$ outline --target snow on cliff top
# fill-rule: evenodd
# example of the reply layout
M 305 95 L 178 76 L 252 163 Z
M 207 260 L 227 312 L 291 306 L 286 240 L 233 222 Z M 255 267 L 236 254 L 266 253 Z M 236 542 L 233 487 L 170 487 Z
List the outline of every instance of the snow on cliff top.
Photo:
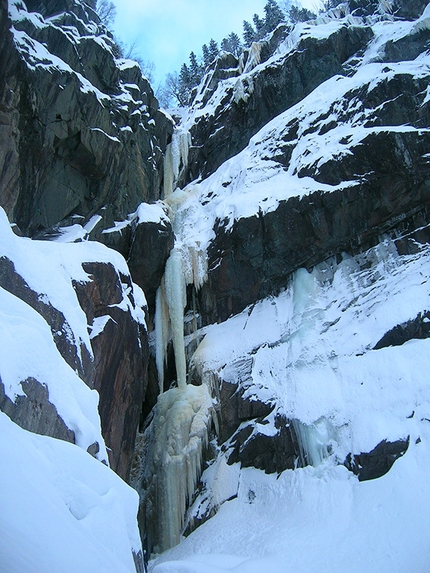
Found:
M 373 121 L 376 111 L 366 108 L 356 99 L 349 98 L 351 93 L 363 89 L 369 94 L 380 85 L 397 76 L 407 75 L 413 78 L 430 78 L 430 54 L 426 51 L 412 61 L 386 63 L 377 62 L 378 57 L 387 41 L 404 37 L 430 25 L 430 4 L 416 22 L 393 21 L 389 20 L 374 23 L 373 27 L 375 35 L 351 76 L 334 76 L 321 84 L 305 98 L 266 124 L 250 141 L 246 148 L 219 167 L 217 171 L 202 181 L 192 182 L 182 190 L 177 190 L 167 201 L 177 209 L 175 231 L 180 241 L 205 250 L 214 236 L 213 226 L 217 220 L 224 222 L 228 230 L 237 219 L 275 210 L 280 202 L 296 196 L 301 197 L 315 191 L 329 192 L 355 185 L 364 179 L 360 175 L 333 187 L 300 174 L 308 168 L 316 170 L 331 159 L 338 159 L 348 154 L 368 136 L 382 132 L 405 133 L 414 131 L 419 134 L 430 131 L 409 125 L 379 125 Z M 346 19 L 316 25 L 305 24 L 297 27 L 279 50 L 264 66 L 273 61 L 279 63 L 304 35 L 324 36 L 349 23 Z M 216 113 L 217 107 L 231 84 L 243 80 L 239 77 L 220 82 L 217 90 L 207 105 L 201 109 L 192 109 L 180 129 L 189 128 L 197 117 Z M 293 150 L 287 167 L 272 158 L 287 145 Z M 428 101 L 424 92 L 422 106 Z M 258 67 L 249 72 L 250 76 L 258 71 Z M 349 108 L 346 120 L 345 104 Z

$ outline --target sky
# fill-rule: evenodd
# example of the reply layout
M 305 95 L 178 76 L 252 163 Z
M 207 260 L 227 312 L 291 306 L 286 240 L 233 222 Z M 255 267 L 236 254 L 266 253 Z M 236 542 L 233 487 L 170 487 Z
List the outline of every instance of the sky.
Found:
M 187 62 L 191 51 L 200 57 L 202 45 L 214 38 L 218 43 L 232 31 L 241 35 L 243 19 L 251 21 L 254 13 L 264 16 L 264 6 L 268 0 L 198 0 L 113 0 L 118 12 L 113 28 L 115 33 L 121 41 L 128 45 L 135 44 L 135 53 L 145 61 L 153 62 L 155 66 L 153 82 L 154 88 L 162 81 L 167 73 L 178 72 L 183 62 Z M 310 8 L 315 4 L 315 0 L 303 0 L 302 4 Z

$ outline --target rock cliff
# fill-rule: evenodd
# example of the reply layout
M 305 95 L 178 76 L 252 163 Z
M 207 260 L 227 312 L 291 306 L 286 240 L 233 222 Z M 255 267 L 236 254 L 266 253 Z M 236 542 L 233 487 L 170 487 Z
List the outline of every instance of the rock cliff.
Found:
M 122 59 L 111 33 L 100 23 L 93 0 L 0 1 L 0 207 L 0 281 L 2 340 L 0 347 L 0 410 L 24 430 L 70 442 L 106 464 L 141 493 L 140 532 L 147 552 L 163 551 L 210 518 L 230 531 L 217 509 L 230 502 L 240 513 L 270 490 L 280 494 L 270 476 L 294 481 L 298 499 L 317 481 L 353 488 L 349 498 L 359 498 L 359 484 L 397 472 L 396 491 L 400 496 L 413 466 L 428 454 L 430 407 L 427 385 L 429 324 L 430 84 L 430 6 L 425 2 L 351 0 L 309 22 L 281 26 L 238 58 L 225 53 L 209 67 L 192 103 L 177 124 L 159 108 L 151 87 L 135 62 Z M 134 554 L 136 570 L 143 568 L 139 545 L 130 533 L 123 564 Z M 203 533 L 206 553 L 221 551 Z M 253 467 L 267 474 L 248 484 Z M 79 522 L 82 514 L 65 495 Z

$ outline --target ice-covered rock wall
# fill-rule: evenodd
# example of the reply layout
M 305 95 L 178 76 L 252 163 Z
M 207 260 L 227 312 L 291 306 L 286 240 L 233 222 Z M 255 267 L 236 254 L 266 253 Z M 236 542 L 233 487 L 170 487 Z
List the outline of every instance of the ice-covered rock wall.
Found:
M 211 382 L 219 422 L 214 456 L 201 477 L 201 487 L 184 524 L 187 534 L 204 521 L 208 523 L 155 562 L 157 573 L 175 565 L 162 563 L 200 553 L 232 553 L 240 558 L 264 559 L 257 568 L 284 571 L 286 550 L 300 571 L 341 569 L 350 549 L 367 546 L 362 528 L 340 550 L 327 539 L 333 559 L 312 554 L 312 567 L 300 558 L 308 541 L 293 534 L 294 519 L 286 530 L 271 529 L 274 539 L 240 522 L 265 521 L 250 507 L 255 503 L 262 512 L 270 491 L 274 496 L 267 514 L 276 511 L 276 495 L 284 499 L 282 480 L 288 480 L 295 518 L 325 522 L 335 505 L 319 496 L 309 511 L 301 506 L 309 489 L 333 485 L 333 498 L 352 500 L 344 518 L 352 532 L 361 481 L 396 480 L 396 491 L 410 491 L 409 471 L 426 453 L 428 396 L 425 374 L 429 296 L 427 263 L 429 234 L 428 93 L 429 60 L 427 51 L 429 7 L 420 4 L 406 17 L 406 4 L 352 3 L 348 6 L 289 30 L 277 31 L 278 46 L 268 55 L 263 44 L 260 64 L 227 74 L 213 86 L 207 78 L 182 124 L 191 134 L 188 177 L 195 180 L 172 194 L 176 207 L 174 230 L 181 248 L 198 245 L 207 256 L 205 277 L 198 289 L 189 288 L 185 314 L 198 326 L 184 339 L 193 379 Z M 385 529 L 381 547 L 371 547 L 379 565 L 391 538 L 402 534 L 380 514 L 368 528 Z M 418 535 L 413 551 L 404 546 L 399 563 L 411 559 L 420 567 Z M 429 506 L 428 496 L 419 492 L 409 507 Z M 214 558 L 200 556 L 203 568 L 222 563 Z M 278 475 L 276 481 L 244 468 L 254 468 Z M 394 558 L 381 565 L 384 570 L 398 569 Z M 343 499 L 341 476 L 348 476 L 348 492 Z M 385 515 L 392 514 L 389 500 L 383 501 Z M 292 549 L 289 534 L 302 549 Z M 417 531 L 411 526 L 405 535 L 414 537 Z M 321 534 L 307 521 L 314 537 Z M 249 539 L 261 538 L 257 549 Z M 370 496 L 364 512 L 371 512 Z M 238 562 L 230 560 L 226 570 Z
M 0 555 L 8 565 L 20 537 L 33 562 L 20 558 L 21 571 L 84 570 L 84 561 L 104 570 L 127 571 L 141 567 L 136 530 L 136 498 L 103 462 L 127 479 L 134 449 L 132 480 L 140 495 L 140 530 L 149 554 L 175 547 L 158 559 L 153 571 L 266 570 L 285 572 L 285 554 L 297 572 L 369 571 L 389 572 L 426 571 L 430 552 L 425 534 L 430 506 L 427 487 L 430 413 L 426 378 L 429 334 L 429 58 L 427 50 L 430 12 L 427 3 L 353 1 L 310 22 L 281 26 L 238 60 L 226 53 L 214 62 L 179 126 L 159 110 L 151 89 L 135 64 L 117 58 L 113 38 L 100 23 L 92 2 L 18 2 L 0 3 L 0 139 L 0 202 L 13 226 L 2 215 L 0 265 L 2 347 L 0 354 L 3 451 L 12 469 L 22 464 L 38 478 L 34 486 L 14 469 L 2 475 L 1 504 L 9 510 Z M 56 499 L 45 528 L 34 527 L 42 499 Z M 66 537 L 69 532 L 73 555 L 51 551 L 50 538 Z M 28 526 L 18 518 L 21 506 L 17 488 L 24 489 L 26 506 L 32 508 Z M 163 564 L 204 552 L 191 562 Z

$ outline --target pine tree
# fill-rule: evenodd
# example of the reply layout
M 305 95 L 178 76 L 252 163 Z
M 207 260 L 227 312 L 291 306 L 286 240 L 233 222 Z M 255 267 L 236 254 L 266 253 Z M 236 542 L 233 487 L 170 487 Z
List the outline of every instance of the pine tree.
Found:
M 264 20 L 259 17 L 258 14 L 254 14 L 253 19 L 254 24 L 256 31 L 258 39 L 260 39 L 264 34 Z
M 257 38 L 257 35 L 252 25 L 252 24 L 245 20 L 243 22 L 243 36 L 245 47 L 249 47 Z
M 191 52 L 189 57 L 190 61 L 189 72 L 189 78 L 190 88 L 194 87 L 199 84 L 202 77 L 204 71 L 202 67 L 198 64 L 197 58 L 194 52 Z
M 275 0 L 268 0 L 264 8 L 265 14 L 265 29 L 266 33 L 275 30 L 278 25 L 285 20 L 284 14 L 279 6 Z
M 216 59 L 219 54 L 219 49 L 217 43 L 214 39 L 211 39 L 209 45 L 209 53 L 211 60 L 210 59 L 211 62 Z
M 298 22 L 303 22 L 311 19 L 316 17 L 316 15 L 310 11 L 304 8 L 299 8 L 296 6 L 292 6 L 288 14 L 290 20 L 294 25 Z
M 211 64 L 211 61 L 209 49 L 206 43 L 202 47 L 203 58 L 204 66 L 207 67 Z
M 190 95 L 192 87 L 191 76 L 188 66 L 184 63 L 182 64 L 178 79 L 177 94 L 175 94 L 180 106 L 188 105 L 190 99 Z
M 324 1 L 323 2 L 322 11 L 326 11 L 333 8 L 337 7 L 338 5 L 344 1 L 345 0 L 326 0 Z
M 243 49 L 242 44 L 238 35 L 233 32 L 221 41 L 221 50 L 231 53 L 237 57 L 239 57 Z

